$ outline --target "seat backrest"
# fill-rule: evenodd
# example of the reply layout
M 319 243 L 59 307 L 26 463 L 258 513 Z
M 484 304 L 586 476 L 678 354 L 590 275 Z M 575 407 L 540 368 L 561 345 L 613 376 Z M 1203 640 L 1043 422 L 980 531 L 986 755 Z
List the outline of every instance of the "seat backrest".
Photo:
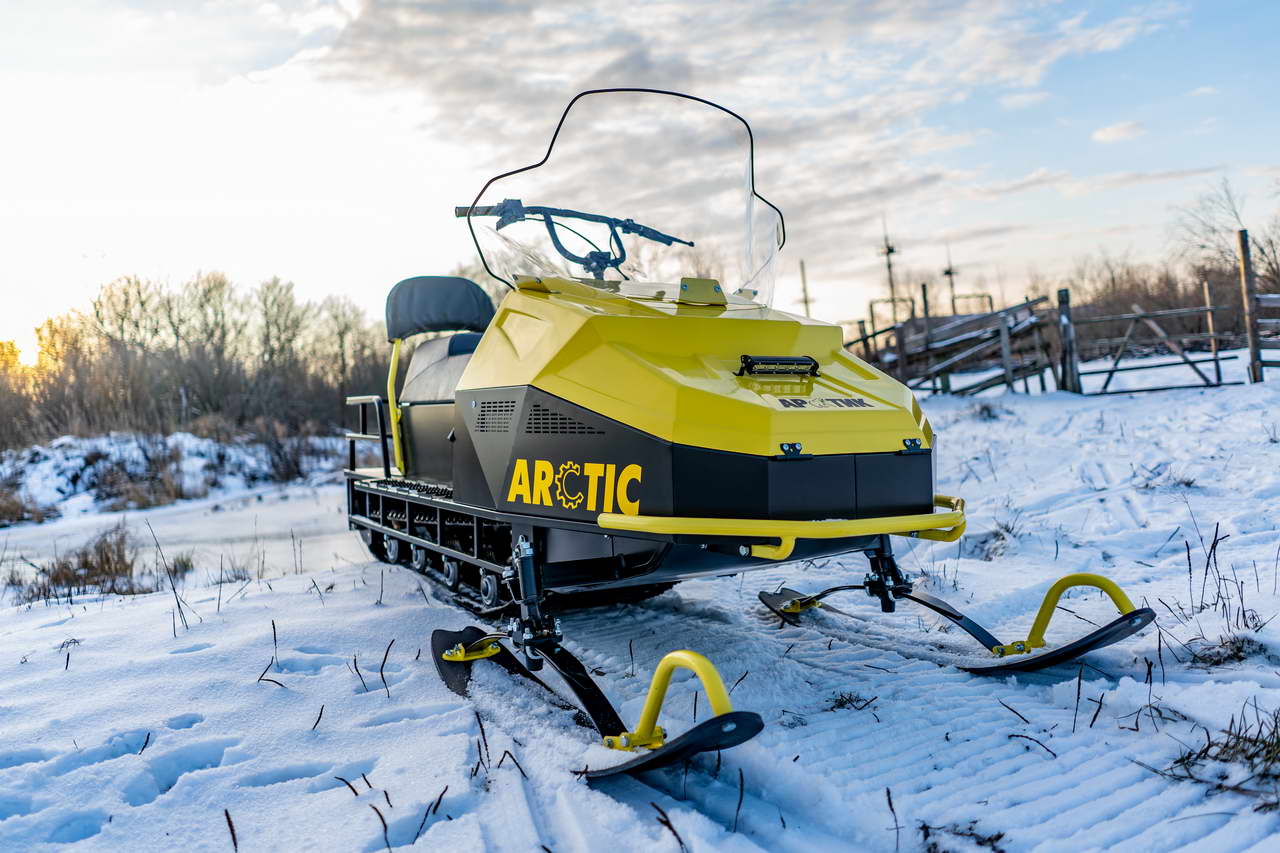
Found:
M 387 298 L 385 318 L 388 340 L 405 339 L 424 332 L 455 332 L 463 330 L 483 333 L 494 316 L 494 307 L 491 299 L 478 285 L 467 279 L 454 276 L 420 276 L 402 280 L 393 287 Z

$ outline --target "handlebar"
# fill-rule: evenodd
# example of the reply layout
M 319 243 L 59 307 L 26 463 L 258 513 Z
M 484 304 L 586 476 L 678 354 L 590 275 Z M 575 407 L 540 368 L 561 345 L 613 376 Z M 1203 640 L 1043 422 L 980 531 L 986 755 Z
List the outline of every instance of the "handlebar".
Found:
M 496 228 L 500 230 L 510 224 L 532 218 L 542 218 L 555 249 L 566 259 L 582 266 L 594 277 L 601 278 L 606 268 L 619 269 L 626 258 L 626 251 L 617 233 L 632 234 L 669 246 L 678 243 L 692 247 L 694 242 L 669 235 L 629 219 L 620 219 L 603 215 L 543 206 L 526 206 L 518 199 L 504 199 L 500 204 L 487 206 L 455 206 L 455 218 L 465 218 L 471 216 L 498 216 Z M 606 225 L 610 233 L 610 251 L 595 250 L 582 257 L 570 252 L 561 242 L 556 231 L 557 224 L 553 217 L 571 218 Z

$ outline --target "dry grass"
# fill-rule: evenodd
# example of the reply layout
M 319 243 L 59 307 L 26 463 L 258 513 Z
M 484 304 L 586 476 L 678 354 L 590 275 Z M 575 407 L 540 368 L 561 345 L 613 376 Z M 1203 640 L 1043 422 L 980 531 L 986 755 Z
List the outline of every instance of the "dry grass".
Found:
M 0 487 L 0 527 L 4 527 L 14 524 L 27 521 L 40 523 L 57 514 L 25 498 L 15 490 L 8 488 Z
M 103 531 L 79 548 L 57 557 L 42 566 L 35 566 L 35 577 L 21 582 L 17 598 L 24 603 L 52 599 L 74 601 L 74 596 L 92 594 L 130 595 L 154 592 L 158 587 L 153 576 L 135 574 L 137 548 L 126 526 L 122 522 Z
M 1204 730 L 1205 743 L 1197 748 L 1187 747 L 1169 767 L 1163 770 L 1146 768 L 1166 778 L 1194 782 L 1207 786 L 1209 794 L 1233 793 L 1255 799 L 1254 811 L 1266 813 L 1280 810 L 1280 711 L 1262 712 L 1254 702 L 1243 707 L 1238 717 L 1234 714 L 1226 728 L 1216 733 Z

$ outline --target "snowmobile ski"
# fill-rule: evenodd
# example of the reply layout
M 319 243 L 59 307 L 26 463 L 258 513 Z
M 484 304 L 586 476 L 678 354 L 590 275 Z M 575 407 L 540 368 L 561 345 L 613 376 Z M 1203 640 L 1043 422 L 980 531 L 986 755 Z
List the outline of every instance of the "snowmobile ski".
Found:
M 470 626 L 460 631 L 435 630 L 431 639 L 432 654 L 440 677 L 451 691 L 466 697 L 473 664 L 489 659 L 514 676 L 527 679 L 550 692 L 557 707 L 575 711 L 575 723 L 598 732 L 610 748 L 627 751 L 642 751 L 635 758 L 612 767 L 585 771 L 586 778 L 594 780 L 624 773 L 639 773 L 686 760 L 699 753 L 725 749 L 743 743 L 762 731 L 764 722 L 758 713 L 733 710 L 719 675 L 705 657 L 689 651 L 672 652 L 663 658 L 656 669 L 639 725 L 631 732 L 579 660 L 557 643 L 540 647 L 538 656 L 559 673 L 581 704 L 581 710 L 567 703 L 501 643 L 509 636 Z M 690 668 L 700 679 L 715 715 L 670 741 L 656 722 L 674 667 Z
M 584 775 L 589 780 L 601 779 L 624 773 L 631 774 L 654 770 L 684 761 L 700 753 L 726 749 L 740 744 L 752 738 L 762 730 L 764 723 L 759 714 L 753 712 L 733 711 L 706 720 L 662 746 L 616 766 L 595 770 L 588 769 Z
M 944 601 L 914 588 L 890 564 L 885 574 L 894 581 L 885 585 L 892 599 L 907 599 L 936 612 L 963 630 L 998 657 L 1012 659 L 996 663 L 964 666 L 959 668 L 975 674 L 992 675 L 1037 671 L 1070 661 L 1088 652 L 1114 644 L 1140 631 L 1154 620 L 1156 614 L 1149 608 L 1136 608 L 1114 582 L 1099 575 L 1080 573 L 1066 576 L 1055 583 L 1046 594 L 1027 640 L 1004 644 L 979 624 Z M 1086 635 L 1054 649 L 1027 657 L 1014 657 L 1044 646 L 1044 632 L 1063 592 L 1073 586 L 1090 586 L 1101 590 L 1109 596 L 1121 614 L 1118 618 Z M 880 594 L 875 588 L 888 579 L 869 575 L 867 583 L 832 587 L 810 596 L 785 587 L 775 592 L 759 592 L 759 600 L 772 612 L 788 624 L 799 625 L 799 613 L 815 607 L 848 616 L 821 600 L 837 592 L 864 589 L 873 595 Z

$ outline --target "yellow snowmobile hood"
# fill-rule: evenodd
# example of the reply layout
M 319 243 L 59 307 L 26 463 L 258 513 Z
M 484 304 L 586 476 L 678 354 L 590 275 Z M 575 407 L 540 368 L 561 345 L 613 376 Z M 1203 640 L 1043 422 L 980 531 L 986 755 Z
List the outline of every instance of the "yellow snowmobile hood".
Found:
M 806 455 L 900 451 L 909 438 L 931 447 L 933 434 L 911 392 L 902 384 L 845 351 L 838 326 L 739 301 L 717 306 L 628 297 L 569 279 L 522 278 L 502 302 L 460 380 L 458 390 L 529 385 L 672 443 L 765 456 L 778 456 L 782 444 L 799 444 Z M 819 376 L 737 375 L 743 356 L 810 356 L 818 361 Z

